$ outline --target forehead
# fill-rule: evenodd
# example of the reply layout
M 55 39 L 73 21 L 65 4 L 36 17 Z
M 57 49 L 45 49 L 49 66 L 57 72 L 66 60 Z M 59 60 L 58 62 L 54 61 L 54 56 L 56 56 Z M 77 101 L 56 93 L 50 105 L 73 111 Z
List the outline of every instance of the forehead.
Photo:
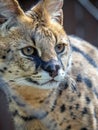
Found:
M 43 40 L 41 39 L 45 40 L 48 39 L 46 40 L 52 41 L 53 40 L 55 42 L 66 42 L 67 40 L 67 36 L 62 26 L 56 23 L 49 23 L 47 24 L 42 25 L 38 24 L 40 25 L 34 25 L 36 24 L 32 25 L 31 29 L 30 27 L 31 33 L 31 37 L 32 39 Z
M 31 40 L 31 44 L 32 44 L 32 40 L 34 44 L 35 42 L 39 44 L 46 43 L 46 42 L 50 44 L 63 43 L 68 43 L 68 39 L 66 33 L 61 25 L 57 23 L 53 23 L 50 21 L 46 23 L 44 22 L 43 24 L 38 21 L 34 21 L 30 18 L 31 19 L 27 18 L 30 20 L 25 19 L 24 22 L 22 19 L 22 24 L 25 26 L 22 26 L 23 37 L 28 38 L 26 39 Z

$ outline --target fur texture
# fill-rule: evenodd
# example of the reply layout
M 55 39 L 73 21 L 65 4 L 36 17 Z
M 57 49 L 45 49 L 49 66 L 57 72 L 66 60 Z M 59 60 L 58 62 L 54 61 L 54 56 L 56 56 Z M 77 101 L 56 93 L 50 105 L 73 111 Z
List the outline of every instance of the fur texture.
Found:
M 70 36 L 67 35 L 63 28 L 63 14 L 62 12 L 63 0 L 42 0 L 35 6 L 25 13 L 23 11 L 16 0 L 0 0 L 0 77 L 0 88 L 4 90 L 8 98 L 9 105 L 9 109 L 12 114 L 15 126 L 15 130 L 98 130 L 98 65 L 98 50 L 87 42 L 76 37 Z

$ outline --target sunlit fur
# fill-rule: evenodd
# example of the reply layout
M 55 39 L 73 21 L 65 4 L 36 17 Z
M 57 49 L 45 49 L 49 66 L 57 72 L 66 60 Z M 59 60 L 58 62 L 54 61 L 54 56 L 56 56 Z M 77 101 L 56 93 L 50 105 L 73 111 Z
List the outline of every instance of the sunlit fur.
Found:
M 0 78 L 0 88 L 4 90 L 6 94 L 8 100 L 9 106 L 9 110 L 12 114 L 13 121 L 15 126 L 15 130 L 98 130 L 98 50 L 92 46 L 88 43 L 80 39 L 67 35 L 63 28 L 63 11 L 62 13 L 63 0 L 42 0 L 25 13 L 21 8 L 16 0 L 0 0 Z M 48 66 L 51 62 L 52 65 L 56 64 L 57 69 L 57 73 L 50 73 L 51 71 Z M 23 48 L 28 48 L 26 47 L 34 48 L 34 53 L 28 56 L 28 51 L 25 53 Z M 63 49 L 60 50 L 56 48 L 58 44 L 63 45 Z
M 11 82 L 9 81 L 14 81 L 15 84 L 22 85 L 22 84 L 27 86 L 48 89 L 55 87 L 62 80 L 63 80 L 67 73 L 70 64 L 68 63 L 69 61 L 71 49 L 70 51 L 70 44 L 68 38 L 61 25 L 56 22 L 52 22 L 50 18 L 48 18 L 48 16 L 47 12 L 41 14 L 37 11 L 41 10 L 37 7 L 33 9 L 36 10 L 39 16 L 39 18 L 30 18 L 23 14 L 17 18 L 17 22 L 13 23 L 14 26 L 8 25 L 11 26 L 7 32 L 6 29 L 7 24 L 12 24 L 10 23 L 5 23 L 2 27 L 3 30 L 1 32 L 0 38 L 2 42 L 0 46 L 2 50 L 0 55 L 8 55 L 6 59 L 4 59 L 3 60 L 1 56 L 1 63 L 2 61 L 6 61 L 4 65 L 0 65 L 0 69 L 3 70 L 4 66 L 8 68 L 4 71 L 3 75 L 2 73 L 1 73 L 6 81 Z M 52 59 L 59 61 L 61 65 L 60 69 L 58 73 L 57 77 L 55 77 L 56 82 L 48 82 L 53 79 L 50 77 L 48 72 L 44 71 L 40 66 L 38 67 L 40 68 L 36 69 L 36 64 L 33 60 L 33 56 L 31 60 L 21 52 L 21 49 L 27 47 L 27 46 L 31 46 L 35 48 L 37 51 L 39 56 L 43 61 L 47 62 Z M 65 51 L 60 54 L 56 54 L 55 47 L 58 44 L 65 44 Z M 26 79 L 30 79 L 39 83 L 37 84 L 33 82 L 32 83 L 26 80 Z M 10 51 L 9 54 L 5 54 L 3 50 L 7 51 L 10 47 Z M 40 17 L 42 17 L 45 19 L 40 19 Z M 6 31 L 6 34 L 3 33 Z

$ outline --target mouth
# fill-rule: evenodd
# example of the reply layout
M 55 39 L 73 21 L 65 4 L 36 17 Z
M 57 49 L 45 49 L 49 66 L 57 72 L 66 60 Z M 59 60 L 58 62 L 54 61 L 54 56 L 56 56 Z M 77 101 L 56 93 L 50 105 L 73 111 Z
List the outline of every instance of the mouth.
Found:
M 33 83 L 39 85 L 45 85 L 49 83 L 50 84 L 55 83 L 59 82 L 53 79 L 50 80 L 44 83 L 41 83 L 41 84 L 36 81 L 32 80 L 34 79 L 28 78 L 26 80 L 31 83 Z
M 49 83 L 53 84 L 51 83 L 55 83 L 59 82 L 53 79 L 52 79 L 40 85 L 44 85 Z

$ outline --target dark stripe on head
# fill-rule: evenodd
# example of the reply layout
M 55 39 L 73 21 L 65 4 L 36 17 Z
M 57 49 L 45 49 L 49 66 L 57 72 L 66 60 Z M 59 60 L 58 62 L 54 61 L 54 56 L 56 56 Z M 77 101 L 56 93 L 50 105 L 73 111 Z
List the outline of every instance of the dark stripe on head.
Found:
M 31 40 L 32 40 L 34 45 L 36 46 L 36 43 L 34 38 L 33 37 L 32 35 Z

